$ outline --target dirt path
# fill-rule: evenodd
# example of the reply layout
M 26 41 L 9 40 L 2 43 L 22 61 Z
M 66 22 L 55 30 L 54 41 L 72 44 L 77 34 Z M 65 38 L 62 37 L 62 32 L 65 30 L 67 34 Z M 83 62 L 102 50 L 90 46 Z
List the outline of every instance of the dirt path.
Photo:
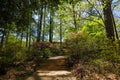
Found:
M 27 78 L 26 80 L 76 80 L 76 79 L 72 74 L 70 70 L 65 66 L 65 61 L 66 57 L 64 56 L 59 56 L 55 57 L 52 57 L 45 61 L 38 69 L 33 75 L 33 76 Z

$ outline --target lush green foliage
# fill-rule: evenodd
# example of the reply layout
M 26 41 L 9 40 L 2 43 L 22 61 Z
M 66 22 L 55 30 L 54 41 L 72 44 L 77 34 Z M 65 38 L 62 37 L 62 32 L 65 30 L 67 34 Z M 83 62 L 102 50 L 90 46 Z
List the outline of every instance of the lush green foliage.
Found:
M 115 63 L 119 63 L 120 61 L 120 55 L 119 46 L 119 42 L 116 41 L 111 44 L 111 40 L 110 42 L 104 35 L 89 35 L 88 33 L 82 32 L 78 32 L 80 33 L 72 33 L 69 38 L 70 39 L 66 40 L 66 44 L 68 47 L 69 52 L 71 56 L 70 59 L 71 61 L 68 62 L 73 62 L 69 64 L 72 64 L 73 63 L 74 64 L 76 59 L 77 62 L 77 59 L 80 60 L 78 59 L 82 60 L 87 61 L 89 62 L 98 60 L 109 61 Z

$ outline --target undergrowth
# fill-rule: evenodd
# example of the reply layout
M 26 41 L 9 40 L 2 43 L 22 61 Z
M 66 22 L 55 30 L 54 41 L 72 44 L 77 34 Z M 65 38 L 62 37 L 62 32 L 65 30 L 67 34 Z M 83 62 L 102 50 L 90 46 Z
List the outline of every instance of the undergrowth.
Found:
M 22 43 L 18 41 L 13 41 L 15 42 L 8 42 L 4 47 L 0 49 L 0 77 L 4 75 L 7 75 L 8 72 L 12 70 L 10 69 L 14 69 L 11 73 L 13 72 L 13 76 L 15 71 L 16 76 L 18 74 L 22 74 L 22 76 L 26 75 L 35 71 L 40 65 L 43 62 L 48 58 L 54 55 L 58 55 L 60 52 L 58 44 L 57 44 L 53 46 L 53 44 L 48 42 L 38 42 L 32 43 L 30 47 L 28 48 L 20 44 Z M 25 73 L 17 73 L 16 75 L 16 72 L 19 72 L 22 71 Z
M 80 32 L 76 33 L 72 33 L 66 41 L 65 40 L 65 45 L 69 46 L 67 48 L 67 49 L 70 56 L 69 57 L 66 62 L 68 67 L 72 67 L 76 65 L 77 64 L 84 64 L 81 66 L 85 67 L 81 69 L 85 70 L 84 69 L 91 71 L 92 70 L 96 73 L 104 74 L 105 73 L 113 73 L 120 76 L 119 74 L 120 72 L 120 50 L 119 52 L 120 46 L 118 45 L 120 45 L 118 40 L 117 40 L 113 42 L 109 40 L 103 35 L 96 35 L 92 36 L 87 33 L 83 32 Z M 85 66 L 85 65 L 87 65 L 86 69 Z M 77 72 L 80 73 L 82 72 Z M 78 67 L 80 67 L 79 65 Z

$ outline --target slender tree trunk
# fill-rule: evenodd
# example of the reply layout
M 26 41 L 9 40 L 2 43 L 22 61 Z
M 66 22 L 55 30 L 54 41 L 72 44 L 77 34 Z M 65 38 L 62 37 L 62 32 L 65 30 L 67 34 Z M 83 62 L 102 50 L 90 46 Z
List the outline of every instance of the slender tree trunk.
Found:
M 62 19 L 60 19 L 60 45 L 62 45 Z
M 62 52 L 62 19 L 60 17 L 60 49 Z
M 19 32 L 16 32 L 16 41 L 17 41 L 19 36 Z
M 119 40 L 119 35 L 118 37 L 117 29 L 115 21 L 112 10 L 111 12 L 112 22 L 113 22 L 115 34 L 117 40 Z
M 72 6 L 73 10 L 73 17 L 75 29 L 76 32 L 77 30 L 77 24 L 76 19 L 76 15 L 74 7 L 74 3 Z
M 31 27 L 30 25 L 30 29 L 29 38 L 29 47 L 30 49 L 31 40 L 31 36 L 32 32 Z
M 104 18 L 104 22 L 106 30 L 106 34 L 107 38 L 113 41 L 115 40 L 114 30 L 114 26 L 113 21 L 111 15 L 112 15 L 111 12 L 112 12 L 111 9 L 111 0 L 102 0 L 103 4 L 103 10 Z
M 44 41 L 45 33 L 46 22 L 45 17 L 46 19 L 46 6 L 45 4 L 44 11 L 44 22 L 42 35 L 42 41 Z
M 8 31 L 6 34 L 5 46 L 7 44 L 8 44 L 10 32 Z
M 4 44 L 4 42 L 5 30 L 3 30 L 2 33 L 1 41 L 0 48 L 2 48 Z
M 28 43 L 29 33 L 29 27 L 27 28 L 26 37 L 26 47 L 28 47 Z
M 22 46 L 23 35 L 23 31 L 21 31 L 21 35 L 20 44 Z
M 54 12 L 51 6 L 50 15 L 50 23 L 49 36 L 49 42 L 53 43 L 51 42 L 53 42 L 53 20 Z
M 40 20 L 38 21 L 39 23 L 38 22 L 39 26 L 38 24 L 38 30 L 37 41 L 41 41 L 41 34 L 42 28 L 42 24 L 43 12 L 43 3 L 40 5 L 42 5 L 40 11 Z

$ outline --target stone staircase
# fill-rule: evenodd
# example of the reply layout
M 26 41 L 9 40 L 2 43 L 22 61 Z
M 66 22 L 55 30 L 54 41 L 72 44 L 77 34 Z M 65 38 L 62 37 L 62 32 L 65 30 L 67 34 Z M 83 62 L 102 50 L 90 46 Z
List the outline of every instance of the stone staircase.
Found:
M 64 56 L 58 56 L 56 57 L 52 57 L 47 60 L 42 64 L 40 65 L 42 66 L 38 67 L 37 71 L 33 74 L 34 75 L 30 77 L 25 80 L 77 80 L 72 74 L 70 70 L 66 67 L 65 63 L 65 59 L 68 57 Z

